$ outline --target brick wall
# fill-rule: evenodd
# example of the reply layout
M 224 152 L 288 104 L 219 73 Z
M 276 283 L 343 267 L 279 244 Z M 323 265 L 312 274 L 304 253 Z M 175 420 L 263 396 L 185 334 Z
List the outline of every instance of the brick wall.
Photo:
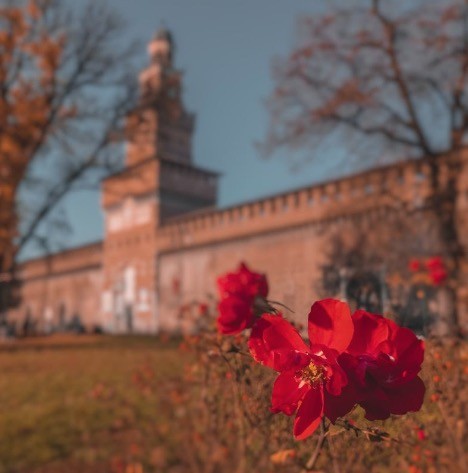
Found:
M 323 267 L 327 262 L 327 253 L 330 249 L 330 239 L 333 234 L 356 232 L 358 220 L 365 222 L 377 236 L 388 220 L 389 212 L 397 213 L 400 206 L 407 205 L 415 211 L 408 224 L 414 219 L 415 241 L 426 241 L 435 255 L 439 252 L 439 244 L 429 236 L 432 226 L 430 217 L 420 208 L 429 192 L 429 170 L 419 162 L 407 162 L 320 185 L 314 186 L 225 209 L 202 211 L 169 220 L 158 229 L 156 242 L 159 252 L 157 263 L 158 317 L 160 329 L 167 330 L 177 329 L 179 308 L 192 301 L 205 298 L 216 291 L 215 282 L 217 276 L 236 267 L 240 261 L 245 261 L 255 270 L 266 272 L 271 282 L 272 296 L 297 311 L 302 318 L 314 299 L 323 296 L 320 292 Z M 464 244 L 468 245 L 467 232 L 463 230 L 468 224 L 468 167 L 464 168 L 466 179 L 462 179 L 458 204 L 460 228 Z M 460 310 L 463 325 L 468 328 L 468 266 L 465 260 L 459 290 L 461 295 Z M 392 240 L 387 238 L 387 247 L 381 251 L 392 252 Z M 403 271 L 408 262 L 402 261 Z M 177 292 L 173 287 L 177 280 Z
M 73 316 L 78 316 L 80 320 L 88 329 L 101 324 L 100 314 L 102 279 L 102 243 L 96 243 L 24 263 L 20 266 L 18 275 L 22 283 L 21 295 L 22 301 L 19 307 L 9 312 L 9 318 L 20 328 L 28 314 L 36 321 L 38 331 L 48 331 L 53 328 L 70 322 Z
M 19 324 L 28 311 L 44 326 L 57 323 L 60 314 L 79 315 L 88 326 L 98 324 L 111 331 L 141 331 L 174 330 L 180 322 L 177 318 L 180 306 L 195 300 L 205 299 L 216 291 L 215 282 L 217 275 L 233 268 L 241 261 L 246 261 L 253 269 L 268 273 L 272 296 L 294 309 L 298 317 L 303 317 L 313 300 L 319 297 L 323 266 L 327 263 L 331 237 L 335 234 L 351 235 L 356 229 L 357 218 L 366 221 L 377 230 L 387 220 L 391 209 L 396 213 L 403 202 L 418 210 L 428 192 L 428 170 L 418 162 L 409 162 L 286 193 L 224 209 L 204 210 L 169 219 L 161 225 L 158 221 L 158 200 L 154 195 L 126 196 L 117 207 L 110 205 L 108 218 L 114 210 L 122 212 L 123 222 L 126 205 L 131 203 L 131 222 L 113 233 L 106 222 L 105 243 L 88 246 L 24 264 L 21 268 L 23 305 L 12 313 Z M 460 231 L 464 244 L 468 246 L 468 167 L 460 181 L 458 209 Z M 130 274 L 133 279 L 131 292 L 132 322 L 129 327 L 124 308 L 116 308 L 116 301 L 107 303 Z M 468 308 L 468 264 L 465 259 L 459 287 L 461 313 L 466 327 Z M 423 214 L 413 225 L 423 231 L 429 226 L 420 224 L 426 218 Z M 148 206 L 147 218 L 138 223 L 134 220 L 143 216 L 143 206 Z

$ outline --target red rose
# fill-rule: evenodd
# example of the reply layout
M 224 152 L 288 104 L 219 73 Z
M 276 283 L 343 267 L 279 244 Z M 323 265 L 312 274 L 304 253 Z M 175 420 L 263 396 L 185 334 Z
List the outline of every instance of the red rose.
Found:
M 416 431 L 417 438 L 421 441 L 427 440 L 426 439 L 427 437 L 424 429 L 422 428 L 417 428 Z
M 448 275 L 447 271 L 443 268 L 438 268 L 440 269 L 436 269 L 429 272 L 429 276 L 433 285 L 438 286 L 444 283 L 448 276 Z
M 217 283 L 220 297 L 223 298 L 229 295 L 244 296 L 249 296 L 253 298 L 257 295 L 266 298 L 268 291 L 268 284 L 265 275 L 250 271 L 245 263 L 241 263 L 237 272 L 228 273 L 218 278 Z
M 442 284 L 447 280 L 448 274 L 445 264 L 443 260 L 440 256 L 435 256 L 428 259 L 426 263 L 426 269 L 427 267 L 429 277 L 433 285 L 437 286 Z
M 408 264 L 408 268 L 410 272 L 417 272 L 421 270 L 421 264 L 419 260 L 414 258 L 411 258 Z
M 429 258 L 426 263 L 426 267 L 428 271 L 437 270 L 445 267 L 445 265 L 443 259 L 439 256 L 434 256 L 430 258 Z
M 266 299 L 268 292 L 268 284 L 265 275 L 250 271 L 246 264 L 241 263 L 237 272 L 232 273 L 228 273 L 218 278 L 217 283 L 220 297 L 220 301 L 218 306 L 219 314 L 217 321 L 217 326 L 220 333 L 225 334 L 234 334 L 239 333 L 245 329 L 251 327 L 255 318 L 255 314 L 254 305 L 257 298 Z
M 222 300 L 221 300 L 218 306 L 219 314 L 217 321 L 217 327 L 219 332 L 223 334 L 230 335 L 238 333 L 247 328 L 251 327 L 254 319 L 254 315 L 251 301 L 247 299 L 234 296 L 229 296 Z
M 344 303 L 330 298 L 316 303 L 312 306 L 308 319 L 308 330 L 310 345 L 306 344 L 293 326 L 280 316 L 265 314 L 254 325 L 249 342 L 250 351 L 255 360 L 279 372 L 273 388 L 271 410 L 276 413 L 282 412 L 288 415 L 296 414 L 294 426 L 294 434 L 297 439 L 303 439 L 313 434 L 324 415 L 333 421 L 351 410 L 355 403 L 354 397 L 348 395 L 343 389 L 347 384 L 347 376 L 337 361 L 338 356 L 346 350 L 353 336 L 353 327 L 349 307 Z
M 341 355 L 339 361 L 347 373 L 350 383 L 350 389 L 354 391 L 357 401 L 366 411 L 365 417 L 370 420 L 385 419 L 392 414 L 404 414 L 410 411 L 416 411 L 420 409 L 423 401 L 425 390 L 424 384 L 418 376 L 424 356 L 424 345 L 410 329 L 400 327 L 392 321 L 381 316 L 358 310 L 353 314 L 352 318 L 354 325 L 354 336 L 345 354 Z

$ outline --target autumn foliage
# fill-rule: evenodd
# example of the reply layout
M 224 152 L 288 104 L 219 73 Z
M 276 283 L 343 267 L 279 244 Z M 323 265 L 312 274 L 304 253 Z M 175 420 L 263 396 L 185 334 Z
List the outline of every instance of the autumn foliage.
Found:
M 43 134 L 47 133 L 52 111 L 54 107 L 55 87 L 57 79 L 56 74 L 63 52 L 65 37 L 64 33 L 54 33 L 43 28 L 42 17 L 44 12 L 38 0 L 31 0 L 23 6 L 9 6 L 0 8 L 0 85 L 2 92 L 0 96 L 0 226 L 2 233 L 0 237 L 1 253 L 4 258 L 4 264 L 11 264 L 12 239 L 15 235 L 17 219 L 14 202 L 18 187 L 24 176 L 33 152 L 43 142 Z M 54 111 L 64 116 L 73 113 L 73 107 L 62 107 Z
M 123 121 L 127 113 L 133 106 L 138 89 L 134 86 L 131 59 L 134 44 L 128 40 L 117 48 L 123 25 L 118 16 L 99 2 L 80 3 L 79 8 L 73 8 L 63 0 L 21 0 L 2 4 L 0 9 L 0 271 L 3 280 L 12 274 L 17 257 L 27 244 L 40 244 L 42 252 L 51 250 L 50 232 L 56 237 L 66 225 L 56 210 L 71 189 L 93 188 L 105 173 L 117 169 L 120 162 L 120 154 L 110 149 L 123 140 Z
M 399 2 L 374 0 L 363 2 L 340 2 L 328 8 L 324 14 L 305 14 L 298 23 L 296 44 L 286 56 L 274 58 L 272 73 L 275 86 L 268 98 L 267 105 L 270 118 L 265 137 L 260 146 L 267 157 L 282 149 L 288 152 L 282 154 L 297 167 L 312 159 L 328 164 L 335 150 L 341 146 L 347 150 L 338 166 L 347 166 L 351 171 L 394 162 L 415 159 L 428 169 L 430 193 L 419 208 L 404 204 L 393 188 L 386 191 L 400 214 L 405 214 L 413 221 L 416 213 L 434 217 L 434 229 L 446 260 L 447 277 L 456 285 L 462 285 L 461 268 L 465 254 L 458 224 L 457 205 L 464 158 L 467 148 L 468 108 L 468 3 L 460 0 Z M 451 329 L 454 335 L 460 327 L 456 291 L 452 291 Z M 420 247 L 427 241 L 428 235 L 422 232 L 418 237 Z M 332 154 L 325 152 L 330 146 Z

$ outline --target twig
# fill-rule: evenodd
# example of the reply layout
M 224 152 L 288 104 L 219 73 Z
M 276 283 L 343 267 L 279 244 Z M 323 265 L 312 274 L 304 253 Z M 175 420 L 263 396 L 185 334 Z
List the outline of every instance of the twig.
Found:
M 351 423 L 346 420 L 342 421 L 337 421 L 336 424 L 340 426 L 349 431 L 350 430 L 354 432 L 358 437 L 358 434 L 362 434 L 369 440 L 375 440 L 388 442 L 401 443 L 409 445 L 413 445 L 413 443 L 392 437 L 386 432 L 376 428 L 362 428 L 358 427 Z
M 277 305 L 287 310 L 293 314 L 295 313 L 294 311 L 284 304 L 281 303 L 277 301 L 268 300 L 267 303 L 270 304 Z
M 328 435 L 328 441 L 327 443 L 331 458 L 332 458 L 333 469 L 334 473 L 340 473 L 340 469 L 338 461 L 334 444 L 333 445 L 332 435 Z
M 307 462 L 304 468 L 301 473 L 305 473 L 311 470 L 314 466 L 318 458 L 323 447 L 324 442 L 328 432 L 328 427 L 325 423 L 325 419 L 322 419 L 321 426 L 321 430 L 320 435 L 317 442 L 316 447 L 313 453 Z

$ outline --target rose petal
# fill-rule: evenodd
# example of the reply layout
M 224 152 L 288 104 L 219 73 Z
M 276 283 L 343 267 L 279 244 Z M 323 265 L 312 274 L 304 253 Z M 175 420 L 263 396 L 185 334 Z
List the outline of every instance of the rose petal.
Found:
M 252 308 L 248 301 L 234 296 L 229 296 L 221 301 L 218 305 L 219 314 L 220 314 L 217 320 L 217 327 L 219 332 L 223 334 L 234 334 L 242 332 L 243 330 L 251 325 L 253 321 L 253 313 Z
M 296 370 L 291 370 L 280 373 L 275 382 L 273 387 L 271 405 L 271 409 L 273 413 L 282 412 L 287 415 L 291 415 L 296 411 L 300 401 L 311 388 L 307 383 L 303 383 L 301 379 L 295 376 Z
M 335 396 L 339 396 L 342 390 L 348 383 L 348 378 L 346 372 L 337 364 L 330 366 L 331 375 L 328 379 L 326 386 L 326 390 L 331 394 Z
M 220 276 L 217 280 L 218 291 L 221 298 L 233 295 L 244 298 L 249 298 L 253 300 L 256 296 L 266 297 L 268 293 L 268 284 L 265 275 L 251 271 L 243 261 L 236 272 L 230 272 Z
M 260 296 L 266 298 L 268 294 L 268 285 L 266 277 L 264 274 L 257 273 L 250 270 L 245 263 L 241 263 L 238 272 L 239 278 L 241 282 L 248 292 L 250 294 L 253 296 Z
M 361 405 L 365 411 L 365 418 L 372 421 L 375 420 L 383 420 L 387 419 L 390 415 L 390 413 L 387 394 L 383 390 L 379 388 L 375 388 L 371 393 L 367 393 L 366 399 L 358 403 Z
M 404 385 L 397 388 L 386 391 L 388 398 L 388 407 L 391 414 L 400 415 L 406 414 L 408 412 L 417 412 L 421 407 L 424 399 L 425 391 L 425 386 L 421 378 L 417 377 Z
M 349 353 L 357 355 L 365 354 L 374 355 L 378 353 L 380 345 L 388 339 L 389 332 L 389 328 L 386 320 L 383 316 L 370 313 L 363 310 L 358 310 L 353 313 L 352 319 L 354 327 L 354 334 L 351 342 L 347 350 Z
M 309 358 L 307 346 L 299 334 L 293 326 L 280 315 L 265 314 L 255 322 L 248 344 L 251 354 L 256 361 L 278 371 L 283 371 L 295 367 L 299 369 L 307 364 Z
M 353 337 L 354 328 L 349 308 L 347 304 L 338 300 L 332 299 L 324 299 L 313 304 L 309 313 L 308 326 L 308 332 L 311 345 L 323 345 L 336 350 L 340 353 L 347 348 Z
M 324 412 L 326 417 L 334 424 L 338 417 L 343 417 L 350 412 L 355 406 L 358 400 L 358 395 L 352 384 L 349 384 L 343 388 L 339 396 L 335 396 L 324 390 Z
M 424 342 L 418 339 L 412 331 L 406 328 L 399 327 L 395 322 L 388 320 L 389 331 L 389 342 L 384 352 L 388 354 L 394 362 L 393 367 L 389 372 L 389 384 L 397 385 L 406 383 L 415 377 L 419 373 L 424 357 Z
M 294 435 L 296 439 L 301 440 L 313 434 L 319 425 L 323 415 L 323 390 L 319 387 L 314 389 L 310 389 L 304 398 L 298 410 L 294 424 Z

